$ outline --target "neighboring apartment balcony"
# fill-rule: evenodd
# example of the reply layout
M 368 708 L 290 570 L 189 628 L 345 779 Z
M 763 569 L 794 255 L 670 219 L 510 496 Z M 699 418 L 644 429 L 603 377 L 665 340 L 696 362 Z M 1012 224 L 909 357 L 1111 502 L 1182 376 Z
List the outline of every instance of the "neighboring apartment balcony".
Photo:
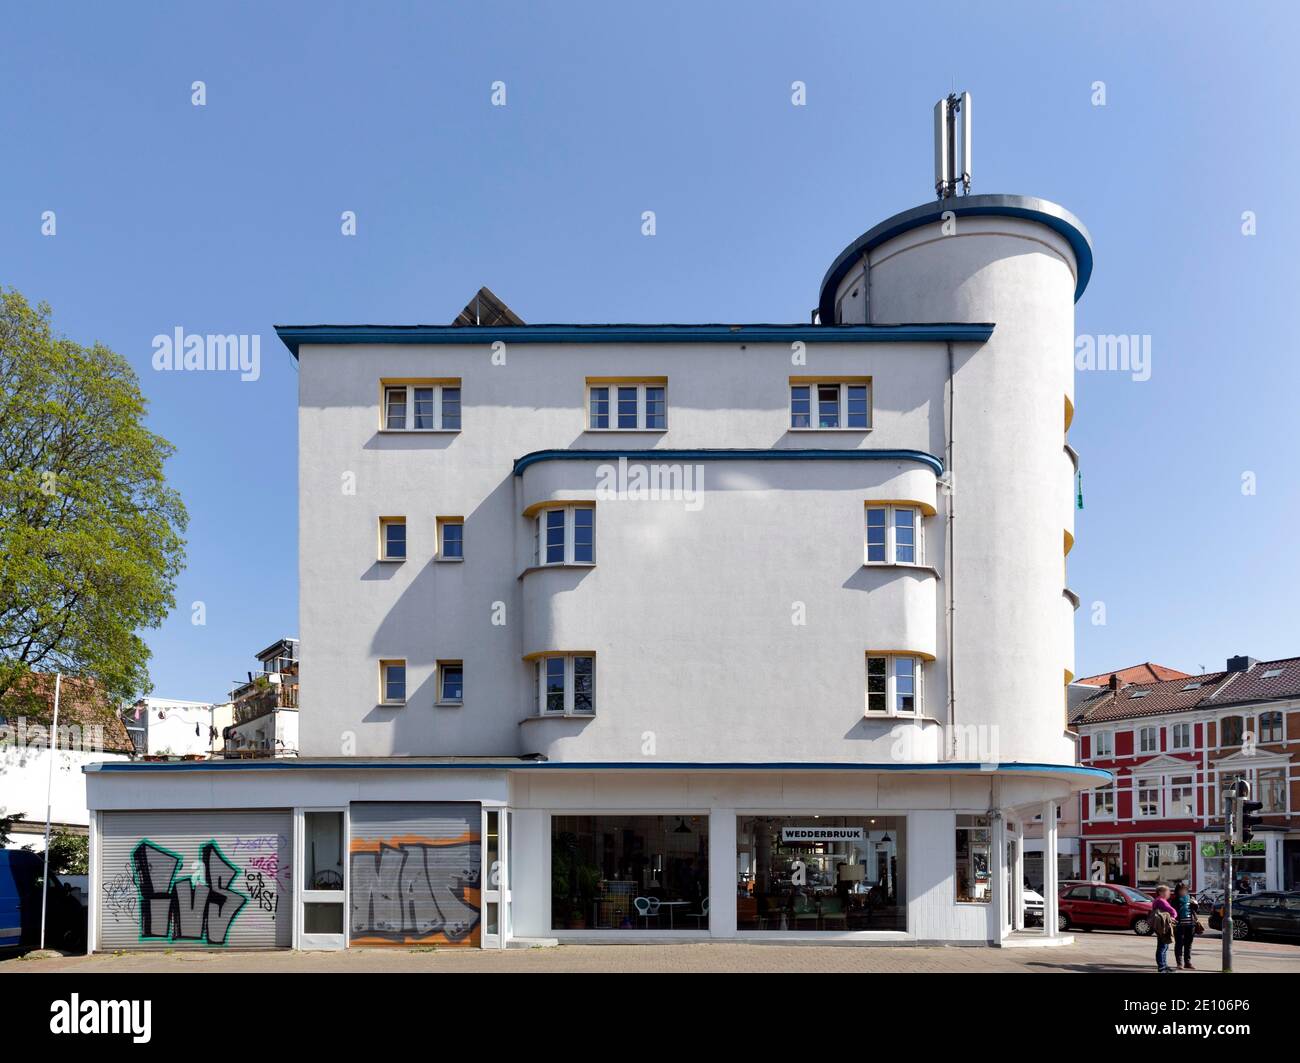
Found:
M 234 722 L 240 724 L 278 708 L 298 709 L 299 705 L 299 688 L 297 675 L 286 673 L 259 673 L 232 690 L 230 699 L 233 704 Z

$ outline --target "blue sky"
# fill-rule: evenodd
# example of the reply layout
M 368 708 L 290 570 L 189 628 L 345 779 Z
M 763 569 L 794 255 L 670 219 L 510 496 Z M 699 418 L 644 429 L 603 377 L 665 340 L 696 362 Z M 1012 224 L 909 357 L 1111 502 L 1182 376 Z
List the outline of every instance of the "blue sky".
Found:
M 1295 403 L 1300 378 L 1292 319 L 1300 222 L 1287 186 L 1299 169 L 1292 82 L 1297 15 L 1285 5 L 1150 5 L 766 3 L 498 3 L 7 5 L 0 85 L 0 283 L 53 305 L 57 329 L 80 342 L 102 341 L 133 360 L 151 403 L 151 425 L 179 448 L 168 470 L 193 520 L 176 613 L 149 640 L 158 695 L 220 699 L 262 646 L 297 629 L 295 366 L 270 329 L 278 322 L 448 322 L 481 283 L 489 285 L 528 321 L 805 321 L 833 256 L 877 220 L 931 198 L 931 106 L 953 85 L 975 96 L 975 192 L 1028 193 L 1063 203 L 1087 224 L 1095 241 L 1096 273 L 1078 309 L 1077 333 L 1152 335 L 1152 379 L 1081 372 L 1071 441 L 1082 454 L 1085 496 L 1069 578 L 1085 602 L 1077 617 L 1080 675 L 1150 659 L 1189 670 L 1219 668 L 1228 654 L 1299 655 Z M 263 374 L 257 382 L 151 370 L 151 337 L 182 325 L 189 332 L 261 333 Z M 339 236 L 341 211 L 357 211 L 358 237 Z M 657 237 L 640 236 L 641 211 L 657 211 Z M 507 107 L 490 106 L 491 82 L 506 82 Z M 807 106 L 790 105 L 792 81 L 807 83 Z M 41 236 L 41 213 L 56 211 L 57 236 Z M 207 83 L 207 106 L 191 105 L 193 81 Z M 1245 210 L 1257 213 L 1257 236 L 1241 234 Z M 192 602 L 206 604 L 206 625 L 191 624 Z M 1093 602 L 1105 603 L 1105 625 L 1091 624 Z M 1093 106 L 1095 81 L 1105 82 L 1106 106 Z M 1244 472 L 1256 475 L 1256 494 L 1241 493 Z

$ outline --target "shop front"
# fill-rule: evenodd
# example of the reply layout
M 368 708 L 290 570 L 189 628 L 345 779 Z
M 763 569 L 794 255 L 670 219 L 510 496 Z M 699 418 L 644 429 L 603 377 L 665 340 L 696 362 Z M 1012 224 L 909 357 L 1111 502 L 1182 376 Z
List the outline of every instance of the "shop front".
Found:
M 1015 788 L 974 768 L 967 774 L 916 771 L 895 776 L 852 769 L 699 771 L 578 768 L 534 762 L 145 762 L 105 765 L 87 774 L 91 818 L 91 943 L 94 950 L 127 949 L 506 947 L 511 943 L 741 939 L 899 943 L 999 944 L 1018 924 L 1019 836 L 995 805 L 1000 795 L 1031 807 L 1056 780 L 1034 778 Z
M 91 873 L 90 942 L 93 950 L 336 949 L 347 947 L 501 947 L 507 941 L 509 920 L 509 818 L 505 772 L 431 772 L 421 779 L 406 771 L 310 768 L 302 762 L 129 762 L 121 772 L 97 771 L 87 774 L 91 812 Z
M 1234 847 L 1232 855 L 1232 875 L 1234 890 L 1238 893 L 1252 893 L 1276 887 L 1272 886 L 1269 839 L 1257 837 L 1241 845 Z M 1203 834 L 1196 837 L 1196 849 L 1198 860 L 1198 889 L 1224 890 L 1224 877 L 1226 869 L 1226 847 L 1221 834 Z
M 697 815 L 553 815 L 551 819 L 551 929 L 631 931 L 709 929 L 709 843 L 708 816 Z
M 738 931 L 797 931 L 808 932 L 872 930 L 907 930 L 904 845 L 905 817 L 833 816 L 751 816 L 739 816 L 736 825 L 736 924 Z

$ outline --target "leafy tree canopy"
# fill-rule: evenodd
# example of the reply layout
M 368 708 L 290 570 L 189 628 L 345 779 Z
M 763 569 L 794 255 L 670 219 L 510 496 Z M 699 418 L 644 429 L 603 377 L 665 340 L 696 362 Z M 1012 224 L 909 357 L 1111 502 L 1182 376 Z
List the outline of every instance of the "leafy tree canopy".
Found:
M 31 306 L 18 291 L 0 289 L 0 702 L 11 701 L 28 685 L 22 681 L 31 673 L 57 671 L 91 678 L 114 702 L 127 703 L 148 690 L 148 650 L 139 632 L 159 625 L 174 606 L 175 579 L 183 566 L 187 515 L 179 495 L 166 484 L 163 467 L 173 445 L 144 426 L 146 402 L 128 360 L 99 344 L 86 348 L 51 332 L 49 305 Z

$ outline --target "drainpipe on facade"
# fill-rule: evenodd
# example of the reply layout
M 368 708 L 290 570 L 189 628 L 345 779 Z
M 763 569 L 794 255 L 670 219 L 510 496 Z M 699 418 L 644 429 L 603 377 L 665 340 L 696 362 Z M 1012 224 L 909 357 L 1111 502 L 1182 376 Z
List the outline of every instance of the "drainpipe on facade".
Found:
M 947 558 L 945 585 L 948 699 L 948 721 L 949 733 L 948 754 L 949 758 L 955 757 L 957 737 L 955 713 L 956 705 L 954 642 L 955 576 L 954 524 L 955 514 L 953 470 L 953 434 L 955 399 L 955 373 L 953 344 L 949 341 L 946 345 L 948 377 L 948 404 L 945 429 L 945 474 L 949 483 L 944 491 L 946 523 L 945 543 Z

